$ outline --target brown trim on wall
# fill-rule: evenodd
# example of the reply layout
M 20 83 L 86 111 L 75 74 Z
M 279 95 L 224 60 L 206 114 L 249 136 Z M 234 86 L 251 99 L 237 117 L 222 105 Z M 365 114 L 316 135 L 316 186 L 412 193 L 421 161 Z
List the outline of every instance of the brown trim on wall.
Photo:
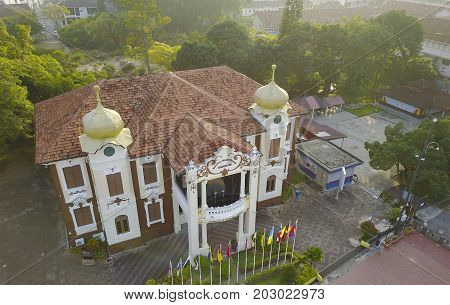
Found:
M 64 220 L 67 230 L 68 242 L 70 246 L 75 246 L 75 240 L 81 238 L 90 238 L 94 234 L 98 233 L 102 231 L 100 217 L 96 200 L 95 193 L 93 187 L 91 187 L 93 196 L 91 199 L 92 200 L 95 220 L 97 224 L 97 230 L 95 231 L 80 235 L 77 235 L 71 214 L 69 208 L 69 204 L 65 203 L 64 196 L 60 180 L 57 172 L 56 165 L 53 164 L 49 166 L 50 172 L 58 197 L 58 204 Z M 90 165 L 86 164 L 88 169 L 88 174 L 91 186 L 93 185 L 92 182 L 89 166 Z
M 145 241 L 173 233 L 173 215 L 172 196 L 171 175 L 170 166 L 164 157 L 162 158 L 163 174 L 162 180 L 163 180 L 165 192 L 160 197 L 163 201 L 164 223 L 157 223 L 147 226 L 147 219 L 145 205 L 145 200 L 141 199 L 140 189 L 139 184 L 136 161 L 131 161 L 130 163 L 133 183 L 134 191 L 135 191 L 137 207 L 142 239 Z
M 257 210 L 258 210 L 269 207 L 274 206 L 280 205 L 282 204 L 282 200 L 281 196 L 277 196 L 279 197 L 276 197 L 269 199 L 257 202 Z

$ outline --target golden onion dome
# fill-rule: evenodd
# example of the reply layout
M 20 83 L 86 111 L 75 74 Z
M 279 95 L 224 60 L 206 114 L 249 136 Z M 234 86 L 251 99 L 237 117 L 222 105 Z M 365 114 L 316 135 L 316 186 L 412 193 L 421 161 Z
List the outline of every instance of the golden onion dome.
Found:
M 101 104 L 100 95 L 100 89 L 97 85 L 93 87 L 96 94 L 97 105 L 95 109 L 83 116 L 82 121 L 84 133 L 91 138 L 95 139 L 99 139 L 112 138 L 117 136 L 121 132 L 124 127 L 124 123 L 120 115 L 116 111 L 106 108 Z
M 284 107 L 288 103 L 289 97 L 288 93 L 283 89 L 276 84 L 274 79 L 275 73 L 276 65 L 272 65 L 272 78 L 269 84 L 261 87 L 255 92 L 254 97 L 255 103 L 260 107 L 264 109 L 279 109 Z

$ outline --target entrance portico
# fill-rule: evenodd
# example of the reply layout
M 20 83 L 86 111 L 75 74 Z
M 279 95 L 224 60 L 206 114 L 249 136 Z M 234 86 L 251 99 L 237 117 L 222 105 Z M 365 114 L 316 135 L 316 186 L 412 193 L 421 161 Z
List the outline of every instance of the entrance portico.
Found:
M 238 152 L 226 146 L 221 146 L 213 156 L 198 165 L 191 162 L 186 167 L 186 201 L 179 204 L 188 223 L 189 253 L 192 257 L 199 255 L 208 255 L 209 247 L 207 240 L 207 227 L 209 223 L 226 221 L 239 216 L 239 224 L 235 239 L 239 241 L 240 249 L 244 248 L 245 240 L 255 232 L 256 209 L 258 180 L 259 152 L 255 149 L 249 154 Z M 201 243 L 199 236 L 199 224 L 201 228 Z M 179 188 L 178 192 L 185 192 Z M 184 201 L 183 198 L 176 201 Z

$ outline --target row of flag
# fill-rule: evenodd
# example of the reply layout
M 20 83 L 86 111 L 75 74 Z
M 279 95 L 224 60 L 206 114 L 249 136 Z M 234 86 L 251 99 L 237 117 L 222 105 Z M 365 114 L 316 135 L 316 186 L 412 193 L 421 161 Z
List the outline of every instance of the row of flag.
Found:
M 264 230 L 259 243 L 262 250 L 261 271 L 264 269 L 265 245 L 270 246 L 270 255 L 268 263 L 268 268 L 270 268 L 272 259 L 272 249 L 275 239 L 278 245 L 276 265 L 279 265 L 280 258 L 281 244 L 286 242 L 284 258 L 284 261 L 287 262 L 289 239 L 293 238 L 291 250 L 291 261 L 292 263 L 294 253 L 296 234 L 297 236 L 297 227 L 298 219 L 292 227 L 290 222 L 286 227 L 281 224 L 275 237 L 275 228 L 273 225 L 266 238 L 266 230 Z M 200 256 L 192 261 L 190 255 L 183 264 L 181 257 L 176 267 L 176 275 L 180 276 L 182 270 L 189 261 L 190 282 L 192 285 L 192 265 L 194 265 L 195 270 L 199 270 L 200 283 L 202 283 L 202 277 L 200 261 Z M 253 255 L 253 274 L 255 274 L 256 262 L 256 255 L 258 250 L 257 239 L 258 234 L 255 232 L 251 239 L 251 247 L 254 248 Z M 231 265 L 232 257 L 232 246 L 230 241 L 227 246 L 225 252 L 225 256 L 228 260 L 228 284 L 230 284 Z M 216 259 L 219 264 L 219 284 L 221 284 L 222 276 L 222 269 L 221 265 L 224 258 L 222 251 L 222 244 L 220 244 L 216 255 Z M 210 284 L 213 285 L 212 267 L 214 260 L 213 252 L 211 247 L 209 247 L 208 258 L 210 262 Z M 240 259 L 239 244 L 238 240 L 236 247 L 237 256 L 236 275 L 236 281 L 239 282 L 239 263 Z M 248 249 L 248 238 L 245 241 L 245 266 L 244 281 L 247 277 Z M 170 261 L 169 268 L 169 275 L 173 285 L 173 268 L 172 261 Z M 183 286 L 183 276 L 181 276 L 181 283 Z

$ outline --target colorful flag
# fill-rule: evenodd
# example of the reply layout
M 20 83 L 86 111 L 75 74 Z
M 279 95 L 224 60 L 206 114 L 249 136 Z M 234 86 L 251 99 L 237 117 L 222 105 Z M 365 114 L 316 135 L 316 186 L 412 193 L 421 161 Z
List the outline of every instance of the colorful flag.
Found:
M 269 236 L 267 241 L 267 245 L 271 245 L 273 240 L 274 230 L 274 226 L 272 226 L 272 228 L 270 232 L 269 231 Z
M 246 252 L 248 249 L 248 237 L 246 237 L 245 248 Z
M 229 258 L 231 258 L 231 243 L 230 241 L 227 247 L 226 254 L 226 256 Z
M 173 275 L 173 268 L 171 260 L 170 259 L 169 270 L 168 275 L 171 276 Z
M 256 237 L 257 239 L 257 233 L 255 232 L 252 238 L 252 247 L 255 247 Z
M 180 274 L 180 272 L 182 268 L 182 265 L 181 258 L 177 265 L 177 276 L 181 275 Z
M 286 231 L 286 227 L 283 227 L 280 233 L 280 239 L 282 239 L 283 238 Z
M 212 249 L 210 246 L 209 249 L 208 258 L 212 264 L 213 261 Z
M 261 247 L 264 248 L 265 244 L 265 229 L 264 232 L 262 236 L 261 237 Z
M 219 248 L 217 252 L 217 259 L 220 264 L 222 260 L 223 260 L 221 248 L 221 244 L 220 243 Z
M 296 225 L 294 225 L 291 229 L 289 237 L 292 237 L 296 232 Z
M 195 267 L 194 268 L 195 270 L 199 270 L 199 259 L 197 259 L 195 263 Z

